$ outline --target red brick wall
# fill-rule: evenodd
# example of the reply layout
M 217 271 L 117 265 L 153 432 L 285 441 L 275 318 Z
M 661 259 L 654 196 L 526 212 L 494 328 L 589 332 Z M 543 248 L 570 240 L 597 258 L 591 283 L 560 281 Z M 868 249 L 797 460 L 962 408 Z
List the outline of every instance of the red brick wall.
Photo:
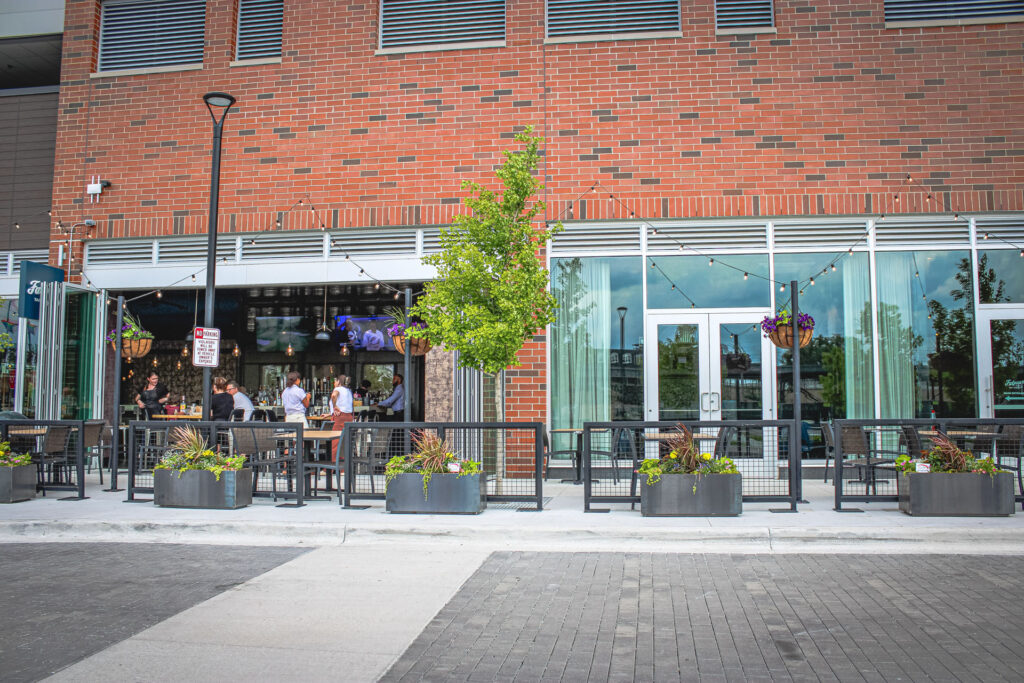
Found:
M 1024 93 L 1022 71 L 1024 24 L 885 30 L 881 0 L 838 2 L 776 0 L 777 34 L 715 36 L 712 0 L 683 0 L 683 38 L 543 45 L 543 1 L 508 2 L 507 48 L 375 56 L 377 3 L 312 0 L 286 2 L 282 64 L 232 68 L 235 0 L 209 0 L 205 61 L 202 70 L 92 79 L 98 30 L 98 0 L 67 0 L 53 220 L 96 218 L 99 237 L 204 232 L 208 202 L 211 124 L 200 96 L 211 89 L 230 92 L 240 100 L 226 124 L 221 185 L 221 230 L 272 230 L 275 217 L 307 193 L 332 227 L 445 223 L 459 208 L 463 178 L 493 183 L 492 171 L 516 126 L 531 124 L 547 136 L 548 216 L 555 217 L 596 181 L 643 217 L 659 217 L 1002 210 L 1024 210 Z M 534 340 L 522 352 L 527 364 L 509 377 L 511 420 L 544 414 L 544 343 Z M 576 206 L 575 218 L 624 217 L 601 193 Z M 98 205 L 83 204 L 86 181 L 95 174 L 113 183 Z M 285 229 L 313 227 L 312 213 L 301 210 L 284 215 Z M 897 207 L 891 201 L 907 172 L 915 179 Z

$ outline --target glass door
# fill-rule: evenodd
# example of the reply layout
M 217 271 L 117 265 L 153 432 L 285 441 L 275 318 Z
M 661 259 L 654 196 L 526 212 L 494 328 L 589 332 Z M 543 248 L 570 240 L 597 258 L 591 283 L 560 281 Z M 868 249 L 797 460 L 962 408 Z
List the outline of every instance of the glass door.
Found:
M 1024 308 L 979 309 L 978 317 L 978 340 L 979 376 L 982 386 L 980 413 L 981 417 L 992 418 L 1024 418 Z
M 774 413 L 771 343 L 760 334 L 759 324 L 764 312 L 648 314 L 646 338 L 656 342 L 645 344 L 646 392 L 646 419 L 654 421 L 771 419 Z

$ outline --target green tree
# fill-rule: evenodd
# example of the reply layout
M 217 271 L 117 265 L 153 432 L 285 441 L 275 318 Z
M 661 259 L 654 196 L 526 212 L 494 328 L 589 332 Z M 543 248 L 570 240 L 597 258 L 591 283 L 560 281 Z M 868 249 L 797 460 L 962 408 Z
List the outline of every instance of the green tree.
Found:
M 441 231 L 441 251 L 425 258 L 423 262 L 436 267 L 438 278 L 426 285 L 425 292 L 410 312 L 426 324 L 426 330 L 410 330 L 410 336 L 427 338 L 432 344 L 459 351 L 459 365 L 495 374 L 507 367 L 520 365 L 517 355 L 524 342 L 553 321 L 557 301 L 547 289 L 549 275 L 539 254 L 547 241 L 562 228 L 561 223 L 536 228 L 533 220 L 545 210 L 544 202 L 529 202 L 542 187 L 536 177 L 541 137 L 533 136 L 530 126 L 514 137 L 524 148 L 504 151 L 505 160 L 495 173 L 505 188 L 500 196 L 474 181 L 463 181 L 462 187 L 474 193 L 462 201 L 471 213 L 456 216 L 452 226 Z

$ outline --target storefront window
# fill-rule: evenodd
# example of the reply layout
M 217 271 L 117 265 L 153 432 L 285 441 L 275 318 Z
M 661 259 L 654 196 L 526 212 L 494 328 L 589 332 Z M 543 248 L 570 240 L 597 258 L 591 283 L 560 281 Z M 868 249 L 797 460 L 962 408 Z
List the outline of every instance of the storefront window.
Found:
M 836 263 L 836 270 L 815 277 L 815 285 L 806 284 L 799 298 L 800 311 L 811 315 L 815 321 L 814 335 L 810 344 L 801 350 L 801 391 L 803 420 L 818 422 L 839 418 L 868 418 L 873 416 L 873 388 L 872 338 L 868 254 L 859 252 L 847 256 Z M 784 282 L 795 280 L 804 282 L 833 258 L 832 254 L 780 254 L 775 256 L 775 279 Z M 777 353 L 778 401 L 780 419 L 792 418 L 793 392 L 792 351 L 779 349 Z
M 0 410 L 14 410 L 16 351 L 16 345 L 18 325 L 18 302 L 15 298 L 6 300 L 0 300 L 0 308 L 2 308 L 2 317 L 0 317 Z
M 551 334 L 551 414 L 553 428 L 577 428 L 587 421 L 637 420 L 642 418 L 643 400 L 642 337 L 643 333 L 642 260 L 632 257 L 553 259 L 551 265 L 552 291 L 559 304 Z M 557 443 L 551 444 L 556 451 L 572 448 L 572 435 L 556 434 Z
M 1017 250 L 978 250 L 979 298 L 981 303 L 1024 303 L 1024 259 Z
M 970 255 L 966 251 L 880 252 L 876 259 L 877 268 L 880 390 L 881 418 L 972 417 L 976 415 L 976 393 L 972 269 Z
M 652 309 L 725 308 L 765 307 L 770 305 L 769 263 L 767 255 L 743 254 L 717 257 L 680 256 L 651 257 L 647 259 L 648 306 Z

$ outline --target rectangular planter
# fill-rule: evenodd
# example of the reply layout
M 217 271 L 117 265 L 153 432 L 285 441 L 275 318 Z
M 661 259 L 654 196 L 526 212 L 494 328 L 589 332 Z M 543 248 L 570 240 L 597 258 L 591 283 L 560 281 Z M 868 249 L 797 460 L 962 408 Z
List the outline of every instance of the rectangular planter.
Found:
M 641 512 L 643 516 L 739 516 L 742 512 L 742 474 L 719 474 L 698 476 L 686 474 L 661 475 L 656 483 L 648 485 L 644 477 L 640 477 L 639 484 L 641 491 Z
M 0 467 L 0 503 L 14 503 L 29 500 L 35 497 L 37 481 L 37 467 L 33 465 L 14 467 Z
M 210 509 L 237 509 L 251 504 L 253 476 L 251 469 L 245 468 L 241 470 L 222 472 L 218 482 L 213 472 L 202 470 L 187 470 L 183 471 L 160 469 L 154 470 L 154 501 L 157 506 Z
M 388 483 L 386 495 L 386 511 L 394 513 L 455 514 L 478 514 L 486 508 L 486 475 L 482 473 L 465 475 L 461 477 L 455 474 L 433 474 L 429 480 L 426 499 L 424 495 L 423 478 L 421 474 L 407 473 L 398 475 Z
M 1004 472 L 993 475 L 968 473 L 901 473 L 898 478 L 899 509 L 904 513 L 915 516 L 1008 516 L 1014 514 L 1014 481 L 1012 473 Z

